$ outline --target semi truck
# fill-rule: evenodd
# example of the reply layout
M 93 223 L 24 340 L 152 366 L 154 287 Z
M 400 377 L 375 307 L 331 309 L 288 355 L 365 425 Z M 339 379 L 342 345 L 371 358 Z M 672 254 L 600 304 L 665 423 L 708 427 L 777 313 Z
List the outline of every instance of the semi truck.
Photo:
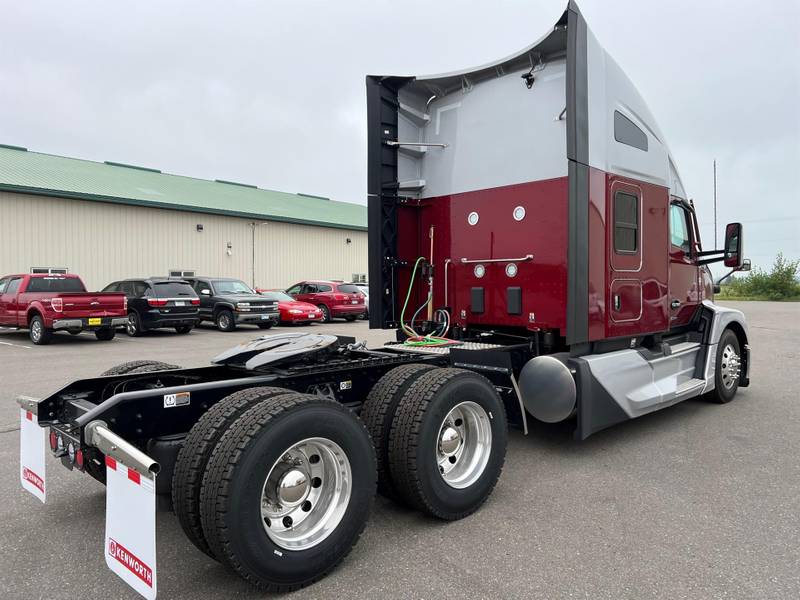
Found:
M 45 447 L 67 467 L 107 484 L 106 530 L 103 551 L 108 566 L 146 598 L 157 595 L 155 507 L 173 509 L 190 542 L 261 589 L 284 592 L 310 584 L 331 571 L 353 547 L 364 528 L 375 491 L 440 520 L 463 519 L 478 509 L 492 493 L 503 468 L 509 426 L 527 434 L 530 421 L 574 423 L 576 443 L 604 428 L 698 396 L 724 404 L 749 382 L 750 348 L 743 313 L 713 304 L 714 285 L 707 265 L 720 261 L 733 271 L 744 268 L 741 224 L 728 224 L 722 249 L 703 249 L 693 203 L 685 191 L 665 139 L 635 87 L 595 38 L 576 4 L 572 1 L 539 40 L 515 55 L 477 68 L 434 76 L 367 76 L 370 327 L 397 330 L 396 340 L 376 349 L 346 337 L 306 332 L 264 336 L 221 353 L 208 367 L 188 369 L 147 360 L 125 363 L 94 378 L 75 381 L 44 398 L 21 397 L 21 485 L 42 500 L 60 492 L 47 489 Z

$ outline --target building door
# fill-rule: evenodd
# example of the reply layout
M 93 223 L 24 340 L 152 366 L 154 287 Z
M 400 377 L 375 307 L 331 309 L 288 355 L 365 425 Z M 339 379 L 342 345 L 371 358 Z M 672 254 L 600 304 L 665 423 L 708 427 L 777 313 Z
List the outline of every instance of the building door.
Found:
M 699 272 L 693 250 L 692 230 L 690 224 L 690 213 L 679 203 L 671 203 L 670 208 L 670 263 L 669 286 L 670 310 L 670 328 L 679 327 L 688 323 L 691 319 L 700 302 L 700 291 Z

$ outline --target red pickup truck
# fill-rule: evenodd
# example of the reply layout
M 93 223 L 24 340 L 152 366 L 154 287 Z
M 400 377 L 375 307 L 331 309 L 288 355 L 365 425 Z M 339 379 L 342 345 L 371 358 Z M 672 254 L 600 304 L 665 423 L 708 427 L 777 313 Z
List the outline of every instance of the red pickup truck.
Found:
M 88 292 L 79 276 L 71 274 L 18 274 L 0 277 L 0 328 L 24 329 L 28 328 L 31 341 L 37 345 L 48 344 L 55 331 L 65 330 L 74 335 L 86 330 L 93 331 L 98 340 L 110 340 L 114 338 L 116 327 L 127 324 L 127 299 L 124 293 L 110 293 Z

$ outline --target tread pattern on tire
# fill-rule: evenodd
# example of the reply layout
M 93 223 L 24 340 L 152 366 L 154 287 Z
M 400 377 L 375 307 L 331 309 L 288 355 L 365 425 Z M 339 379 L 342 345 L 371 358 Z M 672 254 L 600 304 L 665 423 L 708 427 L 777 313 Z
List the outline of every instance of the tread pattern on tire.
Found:
M 123 363 L 104 371 L 101 376 L 123 375 L 128 374 L 144 373 L 162 370 L 166 370 L 179 369 L 179 366 L 152 360 L 137 360 Z
M 213 558 L 218 557 L 210 548 L 203 531 L 200 513 L 202 480 L 210 458 L 221 438 L 232 424 L 246 411 L 259 402 L 290 392 L 287 388 L 261 387 L 241 390 L 226 397 L 215 404 L 197 421 L 188 434 L 178 455 L 172 480 L 172 498 L 174 511 L 183 530 L 192 543 L 199 549 Z
M 706 400 L 716 404 L 726 404 L 732 401 L 735 397 L 738 391 L 738 381 L 735 389 L 732 395 L 728 397 L 724 395 L 720 373 L 721 354 L 726 344 L 726 338 L 731 337 L 736 341 L 737 349 L 741 357 L 742 350 L 741 343 L 733 330 L 727 327 L 722 333 L 719 340 L 717 350 L 713 359 L 715 362 L 715 373 L 714 377 L 715 383 L 715 388 L 704 395 Z
M 456 368 L 440 368 L 419 377 L 407 390 L 395 413 L 389 441 L 390 469 L 396 488 L 406 503 L 412 507 L 442 519 L 455 520 L 468 516 L 481 505 L 476 505 L 470 510 L 456 515 L 444 514 L 429 502 L 422 491 L 421 479 L 417 467 L 417 454 L 420 438 L 420 429 L 429 405 L 441 388 L 454 378 L 466 374 L 483 379 L 490 385 L 489 380 L 475 372 Z M 491 484 L 486 497 L 490 495 L 499 478 L 499 471 L 498 476 Z M 504 410 L 502 402 L 499 407 Z
M 263 590 L 273 592 L 286 592 L 302 588 L 322 578 L 337 566 L 350 552 L 363 532 L 366 522 L 365 518 L 349 549 L 333 564 L 326 570 L 299 584 L 286 585 L 268 584 L 254 578 L 237 560 L 231 549 L 224 521 L 229 490 L 236 464 L 247 447 L 268 423 L 295 407 L 310 403 L 324 404 L 349 413 L 349 409 L 334 401 L 302 393 L 290 393 L 265 400 L 246 411 L 225 433 L 215 449 L 203 479 L 200 504 L 203 530 L 212 552 L 247 581 Z
M 387 497 L 400 500 L 401 496 L 397 491 L 393 482 L 389 464 L 389 436 L 396 409 L 403 395 L 418 377 L 436 367 L 432 365 L 416 363 L 394 368 L 384 375 L 375 385 L 370 392 L 361 410 L 360 416 L 371 436 L 376 453 L 378 472 L 378 492 Z

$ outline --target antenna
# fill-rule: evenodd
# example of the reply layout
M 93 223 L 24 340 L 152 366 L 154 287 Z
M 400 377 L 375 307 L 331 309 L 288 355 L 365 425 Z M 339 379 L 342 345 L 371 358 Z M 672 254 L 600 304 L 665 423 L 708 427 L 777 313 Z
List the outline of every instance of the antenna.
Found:
M 714 248 L 717 248 L 717 205 L 717 189 L 716 166 L 716 161 L 714 158 L 713 165 L 713 216 L 714 238 Z

